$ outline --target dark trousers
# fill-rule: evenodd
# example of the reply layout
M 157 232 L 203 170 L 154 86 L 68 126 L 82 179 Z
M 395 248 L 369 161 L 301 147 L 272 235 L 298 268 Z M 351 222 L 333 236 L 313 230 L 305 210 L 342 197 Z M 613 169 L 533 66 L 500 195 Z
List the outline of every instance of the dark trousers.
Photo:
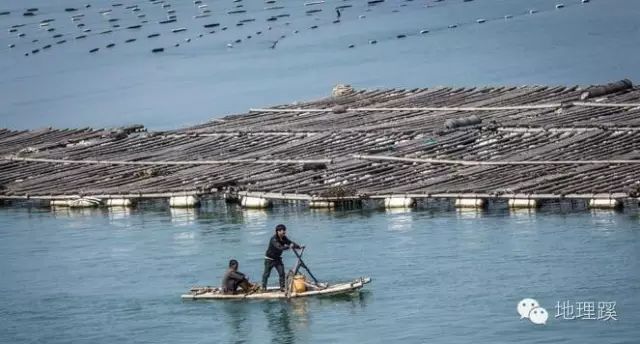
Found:
M 262 287 L 266 290 L 269 277 L 272 269 L 275 267 L 278 273 L 279 277 L 279 282 L 280 288 L 285 288 L 285 277 L 284 266 L 282 260 L 280 259 L 273 260 L 269 259 L 265 259 L 264 266 L 264 272 L 262 278 Z
M 252 285 L 251 284 L 248 280 L 244 279 L 243 280 L 236 282 L 232 283 L 231 287 L 224 288 L 223 292 L 226 294 L 236 294 L 239 288 L 240 289 L 241 289 L 243 293 L 249 293 L 251 290 Z

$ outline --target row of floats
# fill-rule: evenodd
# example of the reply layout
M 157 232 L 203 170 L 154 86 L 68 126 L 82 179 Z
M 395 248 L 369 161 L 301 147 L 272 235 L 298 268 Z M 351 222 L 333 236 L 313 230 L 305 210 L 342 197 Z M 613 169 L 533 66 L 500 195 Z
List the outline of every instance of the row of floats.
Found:
M 138 199 L 128 198 L 115 198 L 103 199 L 91 197 L 79 197 L 70 199 L 58 199 L 50 200 L 50 206 L 55 207 L 84 208 L 105 206 L 110 207 L 135 207 Z M 273 204 L 273 200 L 265 197 L 245 196 L 238 197 L 225 195 L 225 201 L 239 203 L 243 208 L 260 209 L 270 208 Z M 417 204 L 416 198 L 400 196 L 384 197 L 380 203 L 387 209 L 408 208 L 414 208 Z M 200 197 L 192 195 L 174 196 L 168 198 L 169 206 L 173 208 L 194 208 L 200 205 Z M 488 199 L 482 198 L 455 198 L 454 207 L 462 209 L 485 209 L 488 205 Z M 624 204 L 621 199 L 593 198 L 587 201 L 588 207 L 594 209 L 620 209 Z M 529 198 L 510 198 L 508 202 L 508 207 L 514 209 L 534 209 L 541 206 L 541 200 Z M 335 208 L 338 202 L 327 200 L 307 200 L 308 208 L 320 209 Z

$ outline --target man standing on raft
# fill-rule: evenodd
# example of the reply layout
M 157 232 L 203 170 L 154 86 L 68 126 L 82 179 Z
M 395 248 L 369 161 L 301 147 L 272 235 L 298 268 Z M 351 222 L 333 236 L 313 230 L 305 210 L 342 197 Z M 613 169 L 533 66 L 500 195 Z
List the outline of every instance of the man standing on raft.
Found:
M 268 248 L 265 255 L 264 272 L 262 278 L 262 287 L 266 292 L 268 281 L 272 268 L 276 268 L 279 278 L 280 291 L 285 291 L 285 275 L 284 266 L 282 260 L 282 252 L 290 248 L 296 249 L 300 249 L 304 247 L 288 239 L 286 235 L 286 225 L 280 224 L 275 227 L 275 235 L 270 240 Z

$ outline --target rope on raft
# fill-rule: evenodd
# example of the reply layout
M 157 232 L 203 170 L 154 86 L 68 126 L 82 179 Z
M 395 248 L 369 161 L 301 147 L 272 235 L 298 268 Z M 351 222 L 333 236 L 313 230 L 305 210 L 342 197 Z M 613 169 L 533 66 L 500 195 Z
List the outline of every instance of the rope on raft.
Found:
M 208 165 L 231 164 L 324 164 L 331 163 L 332 159 L 287 160 L 280 159 L 268 160 L 244 159 L 212 160 L 175 161 L 133 161 L 111 160 L 72 160 L 56 159 L 34 158 L 26 158 L 10 156 L 4 156 L 2 160 L 48 163 L 81 164 L 93 164 L 116 165 L 160 165 L 164 166 L 169 165 Z
M 570 106 L 583 107 L 610 107 L 615 108 L 636 107 L 640 107 L 640 103 L 604 103 L 582 102 L 572 102 L 568 103 L 561 103 L 539 104 L 511 106 L 485 107 L 403 107 L 347 108 L 346 111 L 358 112 L 391 111 L 498 111 L 521 110 L 553 109 Z M 309 109 L 303 108 L 288 108 L 284 109 L 270 108 L 250 108 L 250 112 L 284 113 L 311 112 L 328 112 L 334 110 L 330 108 L 321 109 L 313 108 Z
M 419 163 L 442 164 L 476 166 L 499 165 L 581 165 L 604 164 L 608 165 L 615 164 L 640 164 L 640 160 L 563 160 L 553 161 L 549 160 L 533 161 L 476 161 L 456 160 L 436 159 L 410 158 L 386 156 L 360 155 L 355 154 L 353 157 L 360 160 L 387 161 L 412 162 Z

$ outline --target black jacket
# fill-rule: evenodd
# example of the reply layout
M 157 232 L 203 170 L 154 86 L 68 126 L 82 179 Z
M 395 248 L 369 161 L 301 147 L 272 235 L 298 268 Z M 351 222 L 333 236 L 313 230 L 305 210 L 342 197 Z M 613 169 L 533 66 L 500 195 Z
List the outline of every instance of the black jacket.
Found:
M 229 269 L 225 273 L 222 280 L 222 288 L 224 292 L 235 292 L 242 281 L 246 279 L 245 275 L 243 273 Z
M 270 240 L 268 249 L 267 250 L 265 256 L 270 259 L 276 260 L 280 260 L 283 250 L 290 248 L 284 246 L 287 245 L 292 246 L 297 249 L 301 247 L 299 245 L 291 241 L 285 236 L 281 240 L 276 233 Z

